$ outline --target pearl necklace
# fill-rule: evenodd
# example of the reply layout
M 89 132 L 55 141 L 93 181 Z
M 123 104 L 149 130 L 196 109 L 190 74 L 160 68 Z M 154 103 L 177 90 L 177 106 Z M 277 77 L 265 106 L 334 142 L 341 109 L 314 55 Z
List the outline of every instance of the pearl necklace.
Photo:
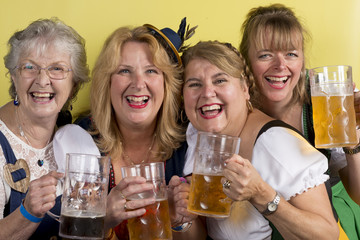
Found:
M 37 149 L 33 147 L 29 140 L 25 134 L 22 128 L 19 120 L 18 113 L 17 109 L 16 108 L 16 113 L 17 117 L 18 127 L 21 138 L 22 137 L 26 140 L 27 144 L 33 148 L 34 150 L 35 155 L 38 160 L 37 163 L 39 167 L 42 167 L 44 164 L 44 160 L 38 156 Z M 51 138 L 47 140 L 46 147 L 49 143 Z
M 121 140 L 120 143 L 122 146 L 122 151 L 123 149 L 122 153 L 124 160 L 126 159 L 132 166 L 134 165 L 141 164 L 145 162 L 145 160 L 148 160 L 150 155 L 150 151 L 151 151 L 154 144 L 154 141 L 156 137 L 156 134 L 154 134 L 151 144 L 148 149 L 146 156 L 146 158 L 144 158 L 141 162 L 137 163 L 136 163 L 133 161 L 131 159 L 125 152 L 124 146 Z

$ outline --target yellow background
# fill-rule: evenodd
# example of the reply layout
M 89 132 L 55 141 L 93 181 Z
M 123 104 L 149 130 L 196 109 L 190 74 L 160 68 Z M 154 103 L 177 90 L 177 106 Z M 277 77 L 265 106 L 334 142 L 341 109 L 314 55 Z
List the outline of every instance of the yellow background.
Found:
M 177 31 L 181 19 L 186 16 L 191 26 L 197 25 L 199 26 L 194 36 L 188 43 L 194 44 L 200 40 L 217 40 L 230 42 L 238 47 L 240 39 L 240 27 L 249 9 L 262 5 L 266 5 L 276 2 L 265 0 L 182 0 L 177 1 L 167 0 L 74 0 L 35 0 L 31 1 L 17 0 L 0 0 L 0 54 L 1 58 L 0 71 L 0 106 L 10 100 L 8 90 L 10 83 L 9 78 L 5 76 L 6 72 L 2 58 L 7 52 L 7 41 L 14 32 L 24 28 L 31 22 L 40 18 L 48 18 L 55 16 L 59 18 L 79 32 L 85 38 L 89 66 L 92 67 L 106 37 L 119 26 L 136 26 L 149 23 L 159 28 L 169 27 Z M 303 0 L 299 1 L 291 0 L 277 1 L 293 8 L 311 34 L 312 40 L 307 46 L 306 52 L 307 60 L 307 67 L 316 67 L 325 65 L 344 64 L 353 66 L 353 74 L 354 80 L 360 87 L 360 30 L 360 0 Z M 74 116 L 89 108 L 88 94 L 90 86 L 86 86 L 79 94 L 72 112 Z

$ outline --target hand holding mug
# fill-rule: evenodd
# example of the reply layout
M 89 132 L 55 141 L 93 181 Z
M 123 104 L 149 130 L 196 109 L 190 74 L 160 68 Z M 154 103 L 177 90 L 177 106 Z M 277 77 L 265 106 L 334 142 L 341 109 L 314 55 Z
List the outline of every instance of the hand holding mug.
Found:
M 189 198 L 190 184 L 183 178 L 177 176 L 173 176 L 170 181 L 168 187 L 168 192 L 170 212 L 172 226 L 178 226 L 184 223 L 192 221 L 199 216 L 191 213 L 187 211 L 188 200 Z
M 24 202 L 24 206 L 27 211 L 34 216 L 40 218 L 44 217 L 47 211 L 48 211 L 55 205 L 56 193 L 56 187 L 59 179 L 63 178 L 63 174 L 58 172 L 52 171 L 38 179 L 31 181 L 29 187 L 28 192 L 25 198 Z
M 354 106 L 356 117 L 356 124 L 358 130 L 360 127 L 360 91 L 354 91 Z
M 168 199 L 165 178 L 165 168 L 163 162 L 154 162 L 150 163 L 147 163 L 131 166 L 121 168 L 122 175 L 124 178 L 132 176 L 142 177 L 146 179 L 146 182 L 153 186 L 150 189 L 140 192 L 134 187 L 139 188 L 135 184 L 130 192 L 122 191 L 123 198 L 126 198 L 126 209 L 132 209 L 136 208 L 136 203 L 144 203 L 145 199 L 156 199 L 153 204 L 146 206 L 146 213 L 140 216 L 129 219 L 127 225 L 129 232 L 130 239 L 172 239 L 171 223 L 170 223 Z
M 138 199 L 132 200 L 127 200 L 126 197 L 146 191 L 152 190 L 153 184 L 147 183 L 145 178 L 137 176 L 133 177 L 126 177 L 121 180 L 117 186 L 113 188 L 107 198 L 107 206 L 105 222 L 105 230 L 116 226 L 123 221 L 131 218 L 138 217 L 146 213 L 145 206 L 155 203 L 155 198 Z
M 228 187 L 223 188 L 224 193 L 230 198 L 235 201 L 240 201 L 249 200 L 250 202 L 259 198 L 261 198 L 261 194 L 258 190 L 260 185 L 261 186 L 265 183 L 259 174 L 250 162 L 249 160 L 245 159 L 238 155 L 233 155 L 230 159 L 226 160 L 226 165 L 224 169 L 224 178 L 220 181 L 224 184 L 226 181 L 229 181 Z

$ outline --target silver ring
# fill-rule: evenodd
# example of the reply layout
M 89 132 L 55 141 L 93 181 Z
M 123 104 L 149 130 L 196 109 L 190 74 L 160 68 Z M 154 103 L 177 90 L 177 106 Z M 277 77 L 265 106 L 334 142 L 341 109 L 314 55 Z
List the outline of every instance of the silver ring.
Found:
M 127 209 L 126 203 L 128 202 L 125 202 L 124 207 L 125 212 Z
M 223 183 L 223 187 L 226 189 L 230 189 L 231 183 L 231 181 L 227 180 Z

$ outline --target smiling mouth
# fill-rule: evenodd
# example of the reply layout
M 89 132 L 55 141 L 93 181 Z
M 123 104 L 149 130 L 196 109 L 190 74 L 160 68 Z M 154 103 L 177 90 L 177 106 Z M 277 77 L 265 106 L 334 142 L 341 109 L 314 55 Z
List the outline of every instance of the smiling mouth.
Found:
M 146 104 L 149 100 L 149 97 L 147 96 L 136 97 L 134 96 L 127 96 L 126 99 L 129 104 L 134 105 L 142 105 Z
M 274 85 L 279 84 L 284 84 L 288 81 L 289 77 L 265 77 L 265 78 L 269 83 Z
M 31 97 L 34 98 L 34 99 L 40 101 L 38 100 L 42 101 L 47 100 L 45 101 L 50 100 L 52 100 L 54 98 L 55 94 L 53 93 L 45 93 L 34 92 L 30 93 Z
M 223 109 L 222 105 L 216 104 L 208 106 L 204 106 L 199 109 L 201 113 L 201 115 L 205 116 L 206 117 L 212 117 L 217 115 L 222 112 Z

